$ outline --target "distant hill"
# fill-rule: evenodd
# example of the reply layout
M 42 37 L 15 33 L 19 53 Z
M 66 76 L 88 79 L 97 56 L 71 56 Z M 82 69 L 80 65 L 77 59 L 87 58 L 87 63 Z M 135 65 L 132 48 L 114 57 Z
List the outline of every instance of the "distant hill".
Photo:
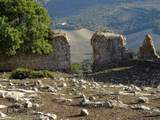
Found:
M 71 61 L 74 62 L 81 62 L 85 59 L 90 59 L 92 56 L 92 48 L 90 42 L 90 40 L 93 34 L 93 31 L 92 31 L 85 29 L 81 29 L 77 30 L 62 30 L 62 32 L 66 33 L 69 39 L 69 41 L 71 48 Z
M 94 31 L 102 27 L 107 27 L 112 30 L 125 33 L 126 34 L 128 34 L 148 29 L 152 29 L 157 31 L 155 32 L 160 32 L 160 25 L 154 25 L 156 24 L 160 24 L 159 19 L 160 21 L 160 0 L 49 0 L 44 2 L 44 6 L 48 9 L 49 13 L 53 19 L 55 24 L 53 25 L 57 28 L 75 29 L 82 28 L 86 28 Z M 60 23 L 64 23 L 64 22 L 68 24 L 62 25 L 58 24 Z M 159 27 L 159 30 L 154 28 Z
M 129 49 L 133 51 L 138 50 L 139 45 L 143 42 L 144 36 L 148 33 L 152 33 L 157 50 L 160 44 L 160 0 L 39 0 L 48 10 L 50 15 L 53 19 L 54 23 L 53 27 L 56 29 L 67 29 L 62 31 L 67 33 L 70 39 L 71 49 L 72 59 L 71 57 L 72 62 L 81 62 L 83 59 L 90 58 L 92 54 L 92 49 L 90 45 L 90 39 L 94 31 L 101 29 L 105 29 L 105 28 L 121 33 L 125 34 L 127 37 L 128 43 L 127 45 Z

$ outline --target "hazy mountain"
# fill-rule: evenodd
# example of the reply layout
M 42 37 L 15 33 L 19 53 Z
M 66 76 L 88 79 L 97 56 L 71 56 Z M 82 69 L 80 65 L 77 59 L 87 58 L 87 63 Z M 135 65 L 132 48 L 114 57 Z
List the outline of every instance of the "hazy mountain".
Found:
M 155 25 L 160 18 L 160 1 L 158 0 L 48 0 L 44 2 L 44 6 L 48 9 L 49 13 L 53 19 L 56 27 L 61 28 L 74 29 L 83 27 L 87 28 L 91 30 L 96 30 L 102 27 L 107 27 L 115 31 L 124 32 L 127 34 L 147 29 L 154 29 L 159 25 Z M 58 24 L 61 23 L 66 23 L 65 25 L 63 24 Z M 155 30 L 160 31 L 159 29 Z

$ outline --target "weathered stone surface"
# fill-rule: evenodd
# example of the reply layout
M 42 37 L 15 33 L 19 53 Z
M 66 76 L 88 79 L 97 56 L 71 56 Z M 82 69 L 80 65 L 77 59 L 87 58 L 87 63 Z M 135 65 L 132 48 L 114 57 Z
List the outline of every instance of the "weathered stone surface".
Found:
M 154 44 L 152 38 L 150 34 L 147 34 L 145 37 L 144 41 L 142 45 L 143 46 L 140 46 L 139 50 L 140 58 L 145 59 L 155 59 L 159 58 L 159 55 L 158 55 L 154 46 Z
M 152 108 L 142 105 L 134 105 L 130 107 L 132 108 L 131 109 L 135 110 L 139 110 L 150 111 L 151 109 Z
M 41 112 L 37 112 L 34 114 L 38 115 L 36 119 L 34 120 L 56 120 L 57 119 L 57 115 L 55 114 L 50 113 L 46 113 L 46 114 Z
M 88 110 L 86 109 L 82 109 L 80 115 L 83 116 L 88 116 L 89 114 Z
M 0 111 L 0 118 L 6 118 L 8 116 Z
M 70 46 L 68 42 L 68 38 L 67 38 L 66 34 L 59 34 L 57 33 L 50 37 L 52 43 L 54 48 L 54 52 L 48 55 L 44 55 L 28 54 L 20 54 L 13 56 L 9 56 L 9 57 L 2 55 L 0 55 L 0 71 L 9 71 L 18 68 L 22 67 L 26 68 L 35 69 L 44 69 L 56 71 L 61 71 L 68 72 L 70 69 Z
M 93 46 L 93 54 L 94 66 L 94 70 L 97 71 L 99 70 L 108 68 L 113 66 L 117 66 L 121 61 L 128 60 L 132 58 L 132 54 L 128 52 L 128 50 L 126 48 L 126 38 L 122 35 L 114 33 L 108 32 L 96 32 L 92 37 L 91 42 L 92 48 Z
M 139 102 L 137 103 L 149 103 L 149 98 L 145 97 L 139 97 L 137 101 Z

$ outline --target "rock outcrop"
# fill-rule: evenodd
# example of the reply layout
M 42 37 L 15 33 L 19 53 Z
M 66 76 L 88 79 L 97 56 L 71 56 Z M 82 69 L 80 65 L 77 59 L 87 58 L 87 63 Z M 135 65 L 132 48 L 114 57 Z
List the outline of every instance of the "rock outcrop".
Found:
M 126 38 L 122 35 L 110 32 L 96 32 L 93 36 L 91 40 L 91 44 L 93 48 L 93 55 L 94 65 L 93 67 L 94 71 L 97 71 L 109 68 L 114 66 L 115 67 L 120 64 L 121 64 L 121 61 L 123 61 L 127 60 L 132 59 L 132 54 L 128 52 L 128 50 L 126 48 Z
M 139 51 L 140 57 L 141 59 L 152 60 L 159 58 L 159 55 L 158 55 L 154 46 L 154 44 L 152 38 L 150 34 L 147 34 L 145 37 L 144 41 L 142 45 L 141 47 L 140 45 Z
M 25 67 L 23 68 L 38 69 L 44 69 L 48 70 L 57 71 L 69 72 L 70 70 L 70 46 L 68 42 L 68 38 L 67 38 L 66 34 L 58 33 L 54 33 L 50 35 L 50 41 L 53 46 L 54 50 L 54 52 L 47 55 L 28 54 L 20 54 L 13 56 L 9 56 L 0 55 L 0 71 L 9 71 L 18 68 Z

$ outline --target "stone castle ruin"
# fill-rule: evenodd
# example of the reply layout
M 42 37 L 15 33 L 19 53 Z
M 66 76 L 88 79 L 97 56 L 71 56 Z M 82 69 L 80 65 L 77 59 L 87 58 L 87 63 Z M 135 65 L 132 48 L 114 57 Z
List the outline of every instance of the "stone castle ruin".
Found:
M 67 36 L 64 34 L 56 33 L 52 36 L 51 37 L 51 42 L 54 48 L 54 52 L 48 55 L 44 55 L 28 54 L 21 54 L 13 56 L 9 56 L 11 57 L 1 55 L 0 58 L 0 71 L 9 71 L 13 70 L 17 68 L 22 68 L 39 69 L 45 69 L 55 71 L 69 72 L 70 70 L 70 46 L 68 42 Z
M 55 71 L 70 72 L 71 63 L 70 46 L 66 34 L 58 33 L 56 33 L 50 37 L 54 48 L 54 52 L 48 55 L 25 54 L 19 54 L 11 57 L 0 55 L 0 71 L 9 71 L 13 70 L 17 68 L 21 68 L 40 69 L 45 69 Z M 111 32 L 95 32 L 92 37 L 91 39 L 91 43 L 93 51 L 93 70 L 94 72 L 112 68 L 117 67 L 125 66 L 127 64 L 131 65 L 135 64 L 132 53 L 129 52 L 126 47 L 126 37 L 120 34 L 115 33 Z M 155 50 L 152 38 L 149 34 L 147 34 L 143 43 L 140 47 L 139 50 L 139 60 L 158 60 L 159 57 Z
M 122 35 L 110 32 L 96 32 L 93 36 L 91 40 L 91 44 L 93 49 L 93 62 L 94 60 L 93 69 L 93 73 L 87 75 L 86 74 L 87 78 L 91 78 L 97 81 L 118 83 L 129 84 L 135 84 L 140 86 L 143 85 L 143 86 L 148 85 L 155 85 L 155 86 L 160 83 L 160 60 L 158 54 L 157 54 L 153 43 L 152 38 L 148 33 L 148 36 L 147 34 L 143 43 L 140 47 L 139 53 L 140 57 L 138 58 L 134 58 L 132 54 L 133 53 L 128 52 L 127 48 L 126 47 L 126 38 Z
M 96 71 L 103 70 L 108 68 L 115 67 L 125 61 L 132 59 L 132 54 L 128 52 L 127 48 L 126 47 L 126 38 L 122 35 L 110 32 L 96 32 L 93 36 L 91 40 L 91 44 L 93 48 L 93 63 L 94 61 L 93 70 Z
M 146 59 L 153 60 L 159 58 L 159 55 L 158 55 L 154 46 L 152 38 L 150 34 L 147 34 L 145 37 L 143 44 L 141 45 L 139 49 L 140 59 Z

